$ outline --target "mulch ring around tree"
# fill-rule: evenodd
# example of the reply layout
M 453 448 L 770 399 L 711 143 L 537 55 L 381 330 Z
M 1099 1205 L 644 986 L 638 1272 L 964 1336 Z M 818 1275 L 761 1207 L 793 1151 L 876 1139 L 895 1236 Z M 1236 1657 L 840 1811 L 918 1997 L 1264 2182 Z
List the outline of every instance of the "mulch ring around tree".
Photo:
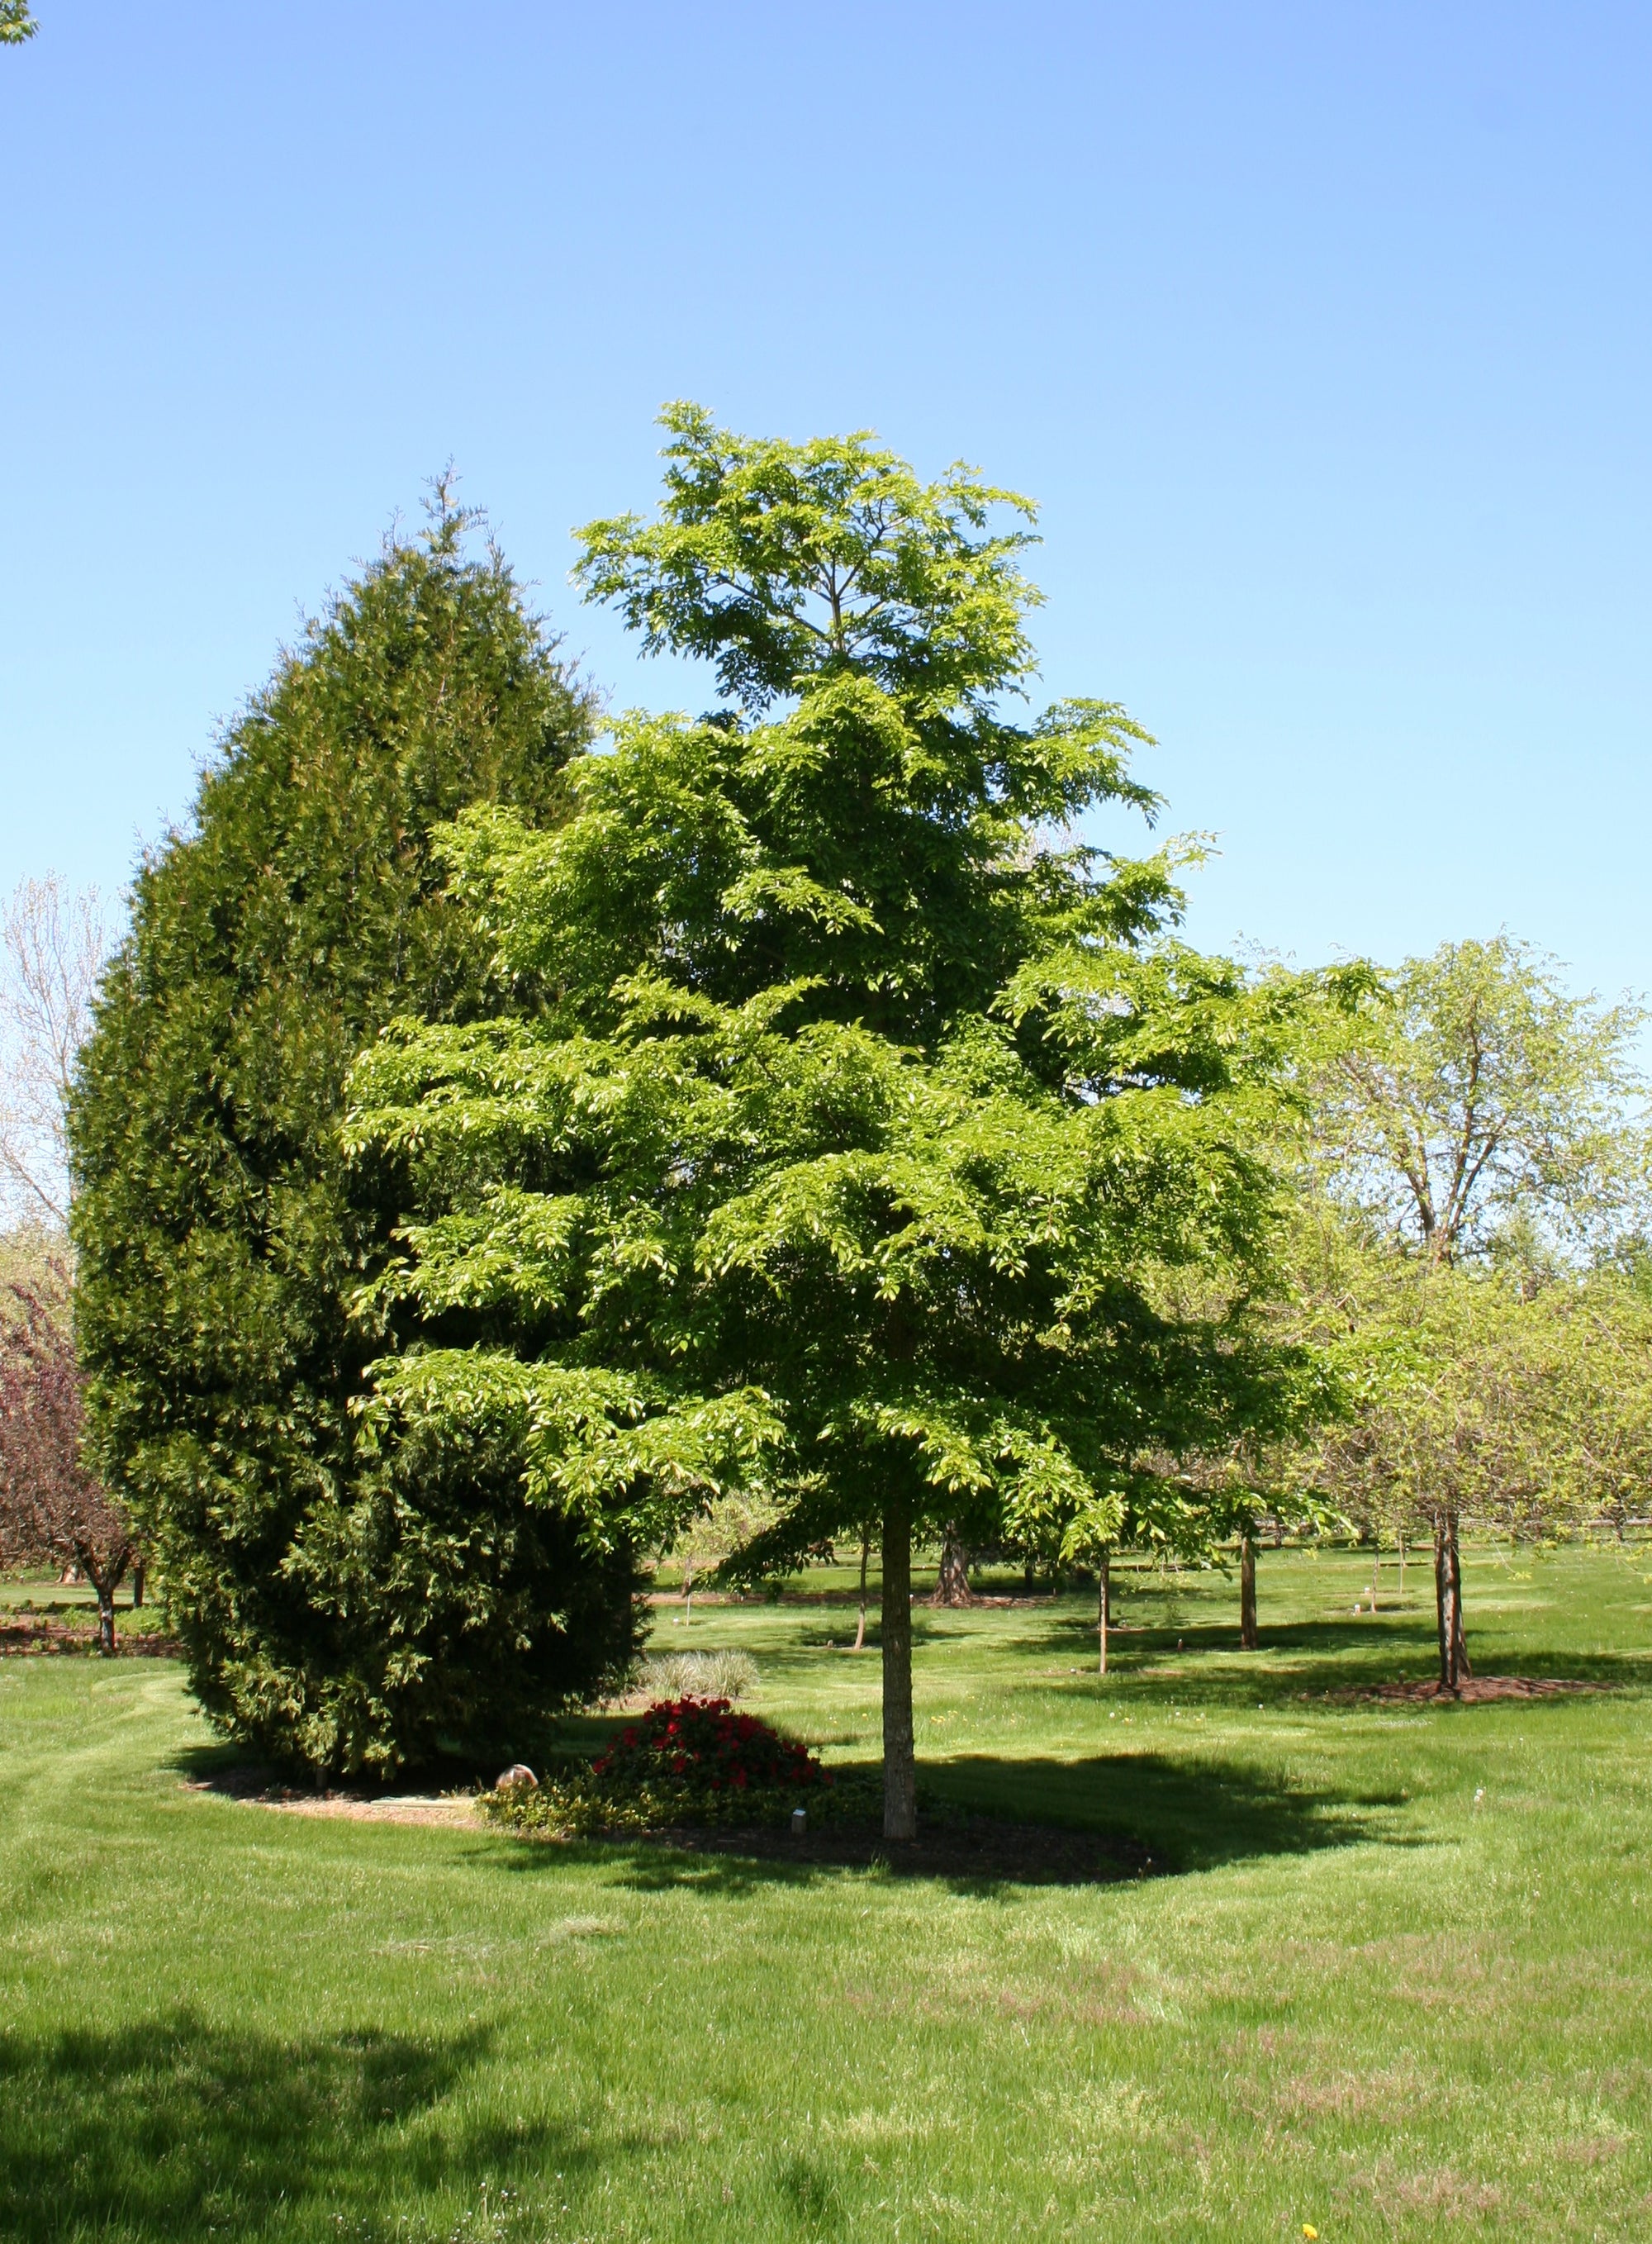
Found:
M 1394 1682 L 1332 1695 L 1348 1701 L 1365 1700 L 1475 1704 L 1502 1700 L 1524 1700 L 1604 1690 L 1611 1686 L 1585 1680 L 1512 1676 L 1467 1677 L 1454 1692 L 1436 1680 Z
M 524 1835 L 529 1844 L 650 1849 L 820 1867 L 880 1868 L 893 1875 L 1071 1886 L 1112 1882 L 1165 1873 L 1169 1866 L 1138 1842 L 1119 1836 L 948 1813 L 920 1821 L 920 1835 L 914 1842 L 889 1842 L 875 1822 L 839 1820 L 794 1837 L 787 1826 L 677 1826 L 645 1834 L 617 1831 L 570 1841 L 546 1834 Z M 186 1788 L 280 1812 L 368 1822 L 476 1827 L 479 1821 L 474 1793 L 377 1795 L 335 1789 L 312 1792 L 285 1785 L 266 1768 L 244 1765 L 186 1781 Z
M 0 1657 L 98 1653 L 98 1635 L 95 1620 L 89 1625 L 70 1625 L 45 1616 L 19 1616 L 0 1623 Z M 159 1632 L 125 1630 L 117 1623 L 116 1656 L 176 1658 L 181 1650 L 178 1641 Z

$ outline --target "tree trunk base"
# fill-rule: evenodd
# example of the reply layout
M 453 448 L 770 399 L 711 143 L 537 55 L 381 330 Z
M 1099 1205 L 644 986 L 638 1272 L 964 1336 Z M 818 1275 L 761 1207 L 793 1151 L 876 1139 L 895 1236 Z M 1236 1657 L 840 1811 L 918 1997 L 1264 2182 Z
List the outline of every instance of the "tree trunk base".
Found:
M 959 1608 L 973 1606 L 980 1601 L 968 1582 L 968 1552 L 954 1529 L 949 1527 L 944 1536 L 936 1588 L 925 1603 L 933 1607 Z

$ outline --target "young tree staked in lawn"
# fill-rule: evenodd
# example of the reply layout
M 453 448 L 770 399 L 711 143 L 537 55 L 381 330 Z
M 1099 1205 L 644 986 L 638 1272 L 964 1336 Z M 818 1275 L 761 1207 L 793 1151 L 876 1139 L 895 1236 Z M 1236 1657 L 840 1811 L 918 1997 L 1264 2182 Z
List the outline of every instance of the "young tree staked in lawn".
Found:
M 1565 992 L 1553 963 L 1507 935 L 1490 941 L 1452 943 L 1377 978 L 1369 1004 L 1321 1017 L 1328 1038 L 1318 1066 L 1313 1124 L 1318 1167 L 1332 1197 L 1353 1216 L 1331 1260 L 1341 1261 L 1323 1306 L 1352 1335 L 1341 1343 L 1356 1410 L 1330 1443 L 1333 1481 L 1368 1519 L 1386 1515 L 1399 1531 L 1420 1511 L 1433 1535 L 1441 1684 L 1453 1690 L 1470 1671 L 1461 1599 L 1460 1522 L 1467 1509 L 1485 1516 L 1507 1502 L 1534 1503 L 1543 1490 L 1565 1511 L 1559 1475 L 1524 1471 L 1532 1389 L 1524 1370 L 1534 1336 L 1515 1314 L 1522 1294 L 1645 1224 L 1647 1152 L 1632 1046 L 1645 1016 L 1632 1004 L 1608 1007 Z
M 568 771 L 574 814 L 550 833 L 496 810 L 461 819 L 444 843 L 455 890 L 487 928 L 523 1011 L 496 1022 L 397 1024 L 357 1065 L 349 1135 L 364 1165 L 406 1179 L 406 1254 L 363 1295 L 362 1323 L 385 1336 L 373 1416 L 388 1439 L 430 1423 L 451 1441 L 504 1415 L 525 1429 L 531 1484 L 601 1550 L 616 1533 L 645 1543 L 736 1485 L 759 1490 L 781 1515 L 733 1564 L 759 1575 L 873 1517 L 881 1553 L 886 1830 L 901 1839 L 915 1828 L 910 1613 L 913 1538 L 984 1510 L 1002 1527 L 1077 1503 L 1136 1450 L 1221 1442 L 1277 1409 L 1278 1358 L 1248 1313 L 1269 1272 L 1273 1180 L 1253 1152 L 1269 1021 L 1236 970 L 1157 940 L 1177 901 L 1167 862 L 1124 862 L 1070 838 L 1081 815 L 1154 803 L 1125 762 L 1141 733 L 1112 703 L 1069 700 L 1025 723 L 1006 712 L 1033 672 L 1022 560 L 1031 509 L 960 467 L 927 486 L 864 435 L 797 445 L 730 436 L 695 406 L 668 411 L 665 494 L 656 519 L 613 518 L 583 531 L 583 581 L 659 648 L 712 663 L 725 700 L 707 717 L 629 715 Z M 1210 1308 L 1175 1315 L 1170 1276 L 1191 1265 L 1208 1274 Z M 455 1318 L 486 1328 L 455 1346 Z
M 98 1601 L 100 1648 L 107 1654 L 115 1651 L 114 1595 L 138 1556 L 136 1531 L 125 1511 L 88 1468 L 83 1456 L 84 1375 L 77 1360 L 70 1320 L 69 1271 L 64 1261 L 49 1258 L 32 1278 L 9 1280 L 0 1295 L 0 1564 L 8 1567 L 45 1561 L 78 1568 L 93 1589 Z
M 71 1105 L 78 1334 L 88 1367 L 91 1455 L 106 1483 L 125 1492 L 159 1568 L 195 1691 L 215 1721 L 266 1755 L 320 1769 L 388 1771 L 451 1748 L 480 1757 L 506 1752 L 545 1707 L 591 1689 L 631 1654 L 633 1574 L 623 1539 L 599 1559 L 525 1494 L 517 1431 L 501 1423 L 447 1448 L 425 1433 L 401 1446 L 361 1440 L 367 1343 L 348 1309 L 388 1251 L 401 1205 L 399 1181 L 346 1163 L 339 1135 L 347 1063 L 390 1016 L 411 1009 L 455 1027 L 512 1006 L 430 846 L 432 831 L 471 803 L 509 803 L 523 835 L 564 814 L 564 766 L 590 737 L 591 710 L 496 552 L 472 551 L 467 517 L 439 490 L 426 536 L 393 542 L 291 652 L 229 732 L 199 790 L 193 821 L 144 863 L 136 883 L 132 929 L 108 972 Z

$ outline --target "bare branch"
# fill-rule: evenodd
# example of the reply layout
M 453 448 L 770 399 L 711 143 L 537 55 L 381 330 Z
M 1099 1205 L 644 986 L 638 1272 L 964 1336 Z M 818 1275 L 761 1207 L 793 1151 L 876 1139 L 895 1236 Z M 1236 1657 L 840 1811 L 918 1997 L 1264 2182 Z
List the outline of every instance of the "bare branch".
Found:
M 66 1223 L 69 1197 L 64 1112 L 76 1060 L 90 1023 L 91 1007 L 109 949 L 105 915 L 97 890 L 73 891 L 53 872 L 21 882 L 0 911 L 0 1207 L 15 1220 L 44 1220 L 60 1230 Z

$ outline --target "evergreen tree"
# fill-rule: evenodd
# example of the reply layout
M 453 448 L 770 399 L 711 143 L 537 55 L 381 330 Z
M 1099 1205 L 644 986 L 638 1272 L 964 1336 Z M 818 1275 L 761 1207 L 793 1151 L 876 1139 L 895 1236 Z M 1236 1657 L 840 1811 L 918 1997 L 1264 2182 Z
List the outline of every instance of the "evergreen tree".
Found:
M 509 1004 L 431 850 L 431 832 L 475 801 L 508 805 L 523 833 L 544 830 L 563 812 L 563 770 L 590 733 L 590 708 L 495 552 L 476 558 L 443 489 L 423 539 L 393 543 L 317 623 L 233 725 L 199 788 L 192 828 L 157 850 L 138 873 L 131 934 L 107 975 L 71 1107 L 79 1337 L 88 1373 L 91 1451 L 102 1477 L 127 1501 L 161 1577 L 197 1693 L 216 1722 L 262 1751 L 325 1769 L 388 1769 L 448 1746 L 477 1753 L 507 1744 L 534 1710 L 588 1688 L 630 1651 L 631 1569 L 624 1543 L 593 1558 L 560 1517 L 529 1505 L 508 1431 L 464 1447 L 363 1445 L 357 1411 L 369 1348 L 348 1315 L 352 1295 L 384 1257 L 399 1205 L 341 1152 L 341 1092 L 349 1058 L 395 1012 L 469 1023 Z

